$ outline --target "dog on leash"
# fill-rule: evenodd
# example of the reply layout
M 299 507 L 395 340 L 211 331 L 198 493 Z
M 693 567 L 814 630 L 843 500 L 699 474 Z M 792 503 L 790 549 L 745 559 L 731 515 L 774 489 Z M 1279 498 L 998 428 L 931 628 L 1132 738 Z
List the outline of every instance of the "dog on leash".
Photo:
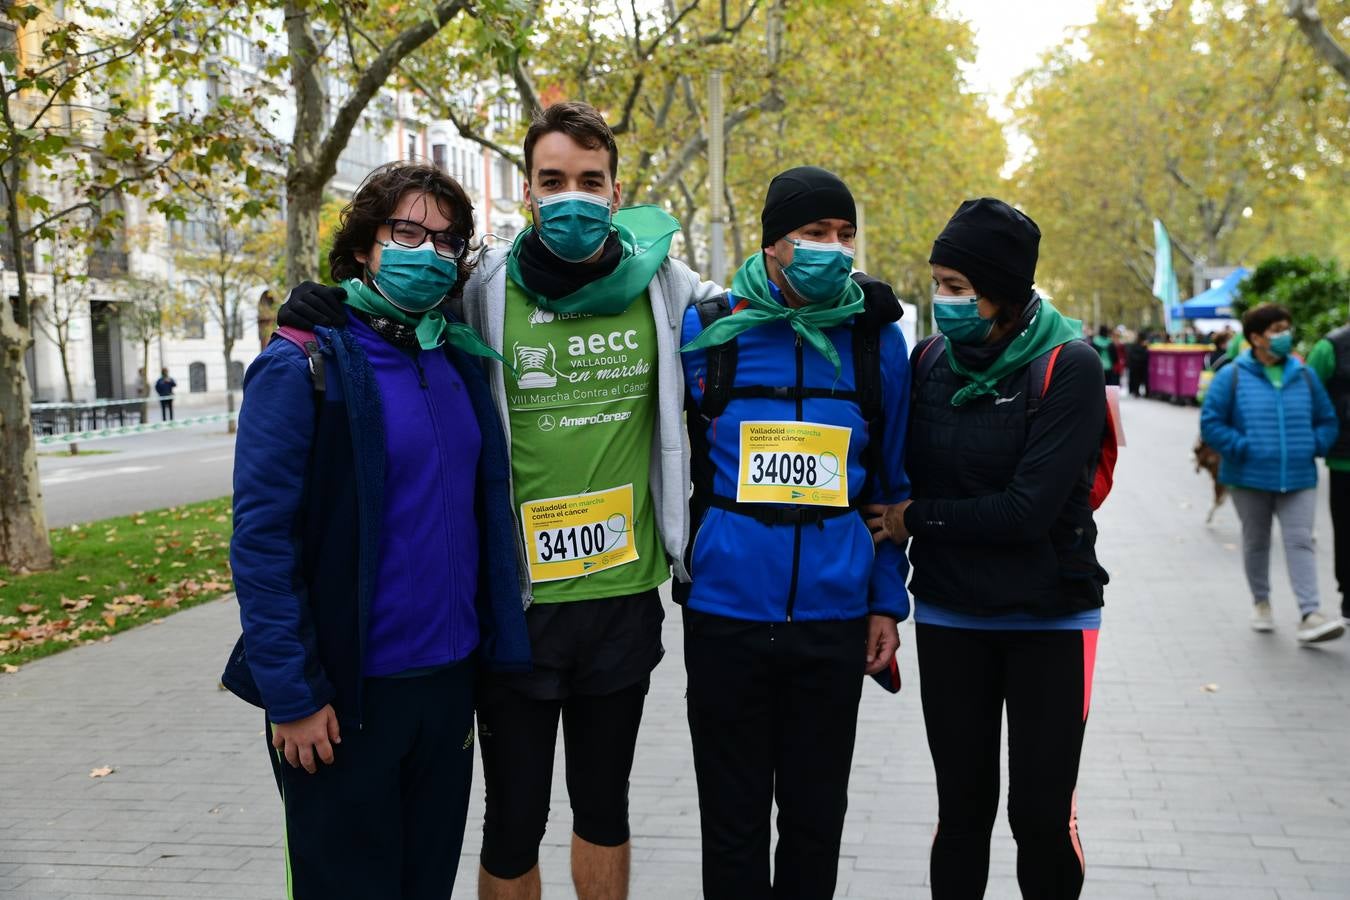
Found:
M 1209 473 L 1213 482 L 1214 501 L 1206 520 L 1207 524 L 1211 523 L 1216 512 L 1227 496 L 1228 490 L 1219 480 L 1219 472 L 1221 460 L 1220 453 L 1200 438 L 1197 442 L 1193 450 L 1195 462 L 1195 471 L 1198 473 L 1203 470 Z

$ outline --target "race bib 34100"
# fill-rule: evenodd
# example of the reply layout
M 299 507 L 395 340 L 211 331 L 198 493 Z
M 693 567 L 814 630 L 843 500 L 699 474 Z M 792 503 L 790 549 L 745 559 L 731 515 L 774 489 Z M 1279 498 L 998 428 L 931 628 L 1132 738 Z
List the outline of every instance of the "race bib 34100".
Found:
M 615 488 L 595 492 L 537 500 L 522 504 L 521 513 L 531 581 L 536 583 L 554 581 L 592 574 L 638 560 L 639 555 L 632 537 L 634 510 L 634 491 L 632 483 Z
M 819 423 L 784 421 L 747 421 L 741 423 L 737 501 L 848 507 L 847 461 L 852 429 Z

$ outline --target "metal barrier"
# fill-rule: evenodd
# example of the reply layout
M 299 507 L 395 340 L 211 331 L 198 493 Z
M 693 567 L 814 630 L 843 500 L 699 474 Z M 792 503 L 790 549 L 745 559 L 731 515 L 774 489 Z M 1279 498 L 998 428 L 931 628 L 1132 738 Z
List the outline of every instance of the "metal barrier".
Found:
M 120 399 L 75 403 L 33 403 L 30 408 L 34 434 L 39 437 L 43 436 L 127 426 L 143 423 L 147 406 L 155 401 L 147 398 Z
M 48 435 L 37 437 L 34 442 L 39 446 L 58 444 L 84 443 L 99 440 L 124 437 L 183 428 L 216 422 L 223 422 L 237 417 L 237 413 L 225 413 L 159 422 Z

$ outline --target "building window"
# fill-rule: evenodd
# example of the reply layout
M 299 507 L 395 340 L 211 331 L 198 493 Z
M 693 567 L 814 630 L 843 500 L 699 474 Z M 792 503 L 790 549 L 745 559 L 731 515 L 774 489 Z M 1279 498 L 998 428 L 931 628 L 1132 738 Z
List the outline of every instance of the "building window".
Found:
M 184 312 L 180 322 L 180 327 L 183 338 L 188 339 L 205 339 L 205 320 L 200 311 L 190 310 Z
M 228 377 L 227 382 L 229 390 L 240 390 L 244 379 L 245 371 L 244 365 L 241 361 L 231 360 L 229 364 Z
M 447 153 L 447 148 L 445 144 L 438 144 L 432 145 L 432 155 L 433 163 L 437 169 L 443 172 L 448 172 Z
M 407 159 L 414 160 L 417 158 L 417 139 L 416 135 L 410 135 L 408 138 Z
M 207 371 L 205 363 L 198 361 L 192 362 L 189 366 L 189 389 L 191 393 L 199 393 L 206 392 L 207 388 Z

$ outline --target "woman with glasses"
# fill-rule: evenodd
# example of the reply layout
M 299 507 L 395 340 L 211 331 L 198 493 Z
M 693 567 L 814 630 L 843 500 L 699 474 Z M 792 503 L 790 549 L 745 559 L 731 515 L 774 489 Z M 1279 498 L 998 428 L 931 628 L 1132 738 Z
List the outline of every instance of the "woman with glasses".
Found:
M 328 261 L 345 294 L 346 321 L 308 333 L 284 328 L 246 374 L 234 473 L 234 535 L 230 551 L 244 631 L 222 681 L 235 693 L 266 710 L 268 746 L 285 809 L 289 897 L 382 897 L 439 900 L 451 895 L 460 854 L 472 773 L 474 684 L 479 664 L 507 672 L 528 669 L 529 657 L 515 555 L 490 550 L 514 545 L 504 438 L 477 357 L 496 356 L 467 326 L 446 318 L 440 306 L 459 291 L 472 266 L 465 254 L 473 229 L 471 204 L 458 184 L 433 167 L 400 163 L 374 171 L 344 210 Z

